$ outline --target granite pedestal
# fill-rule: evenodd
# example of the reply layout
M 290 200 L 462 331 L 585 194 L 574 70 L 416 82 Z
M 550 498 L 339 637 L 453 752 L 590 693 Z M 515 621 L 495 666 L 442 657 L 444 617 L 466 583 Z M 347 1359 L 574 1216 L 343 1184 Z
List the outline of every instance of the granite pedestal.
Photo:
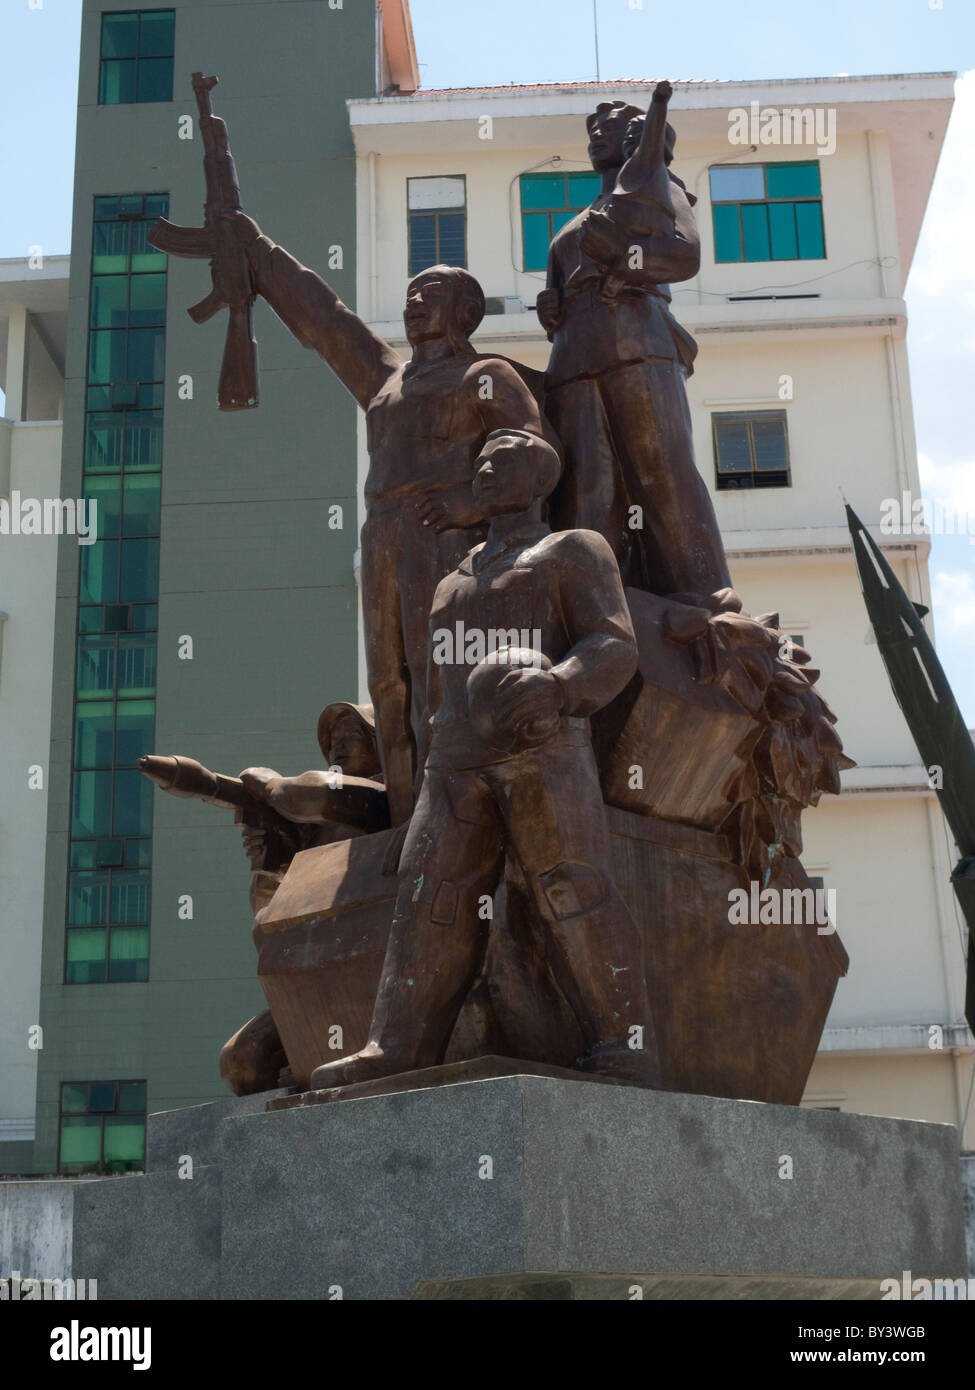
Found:
M 965 1257 L 956 1132 L 949 1126 L 644 1090 L 587 1081 L 513 1075 L 347 1101 L 263 1112 L 266 1096 L 150 1116 L 147 1174 L 88 1183 L 79 1191 L 74 1219 L 73 1272 L 98 1281 L 99 1297 L 270 1299 L 877 1297 L 880 1279 L 901 1275 L 963 1276 Z

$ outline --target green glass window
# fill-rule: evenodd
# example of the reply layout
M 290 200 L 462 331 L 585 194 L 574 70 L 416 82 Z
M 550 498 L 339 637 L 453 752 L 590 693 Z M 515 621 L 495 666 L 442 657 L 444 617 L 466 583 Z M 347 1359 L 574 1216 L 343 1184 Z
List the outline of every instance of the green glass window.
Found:
M 162 380 L 164 368 L 164 351 L 165 331 L 161 326 L 150 328 L 129 328 L 126 362 L 126 379 L 135 382 L 148 382 Z
M 770 259 L 770 249 L 767 206 L 760 204 L 744 204 L 741 208 L 743 247 L 745 261 L 762 261 Z
M 740 211 L 738 205 L 714 204 L 712 208 L 715 245 L 715 258 L 717 262 L 737 261 L 742 259 L 741 248 Z
M 825 259 L 825 250 L 822 211 L 819 202 L 795 203 L 796 224 L 799 253 L 799 259 Z
M 110 955 L 108 977 L 111 982 L 144 981 L 148 979 L 148 929 L 144 927 L 132 928 L 113 927 L 110 937 Z
M 129 283 L 128 274 L 116 275 L 96 275 L 92 277 L 90 303 L 90 322 L 92 328 L 123 327 L 127 325 L 128 317 L 127 299 Z
M 765 166 L 767 193 L 770 199 L 820 198 L 821 193 L 820 172 L 818 163 L 814 162 L 772 164 Z
M 156 662 L 156 639 L 154 634 L 150 636 L 135 636 L 121 635 L 117 638 L 118 646 L 117 671 L 117 691 L 120 697 L 144 698 L 153 696 L 155 692 Z
M 127 342 L 128 336 L 124 329 L 95 331 L 91 333 L 89 343 L 89 380 L 90 384 L 109 383 L 126 379 Z
M 85 477 L 84 496 L 97 502 L 98 533 L 107 540 L 121 536 L 151 540 L 159 535 L 160 482 L 159 473 L 126 473 L 123 481 L 118 474 L 92 474 Z M 102 564 L 112 563 L 96 554 L 85 565 L 86 602 L 94 601 L 92 593 L 95 586 L 94 573 Z M 88 549 L 93 549 L 101 542 L 96 542 Z
M 127 867 L 149 867 L 151 863 L 151 839 L 128 838 L 125 843 L 125 862 Z
M 161 465 L 162 410 L 119 410 L 114 411 L 93 411 L 88 414 L 86 440 L 86 473 L 118 472 L 123 467 L 128 471 L 157 471 Z
M 155 702 L 150 699 L 128 699 L 119 701 L 116 707 L 116 736 L 114 756 L 117 765 L 133 765 L 145 754 L 151 752 L 154 730 Z
M 557 231 L 591 203 L 600 190 L 601 182 L 599 175 L 591 172 L 526 174 L 521 176 L 520 183 L 524 271 L 545 271 L 550 243 Z
M 114 738 L 114 703 L 108 700 L 79 702 L 76 708 L 75 751 L 75 767 L 80 768 L 111 767 L 113 758 Z
M 166 274 L 141 273 L 132 275 L 130 283 L 129 323 L 138 326 L 154 326 L 163 324 L 165 319 L 166 293 Z
M 129 267 L 130 224 L 115 220 L 95 222 L 93 232 L 93 254 L 92 269 L 95 274 L 127 274 Z
M 158 537 L 160 520 L 160 475 L 156 473 L 126 474 L 123 497 L 123 535 L 127 537 Z
M 798 242 L 796 228 L 795 206 L 787 202 L 772 203 L 767 206 L 771 252 L 771 259 L 784 260 L 798 259 Z
M 135 273 L 130 276 L 126 270 L 122 273 L 93 275 L 91 283 L 90 322 L 92 328 L 123 328 L 131 325 L 140 327 L 162 325 L 165 317 L 166 275 L 157 273 Z
M 119 836 L 149 834 L 152 828 L 152 806 L 153 784 L 136 769 L 117 771 L 114 775 L 112 829 L 112 834 Z
M 119 546 L 117 541 L 105 539 L 97 541 L 84 547 L 80 559 L 80 603 L 109 603 L 118 596 L 118 564 Z
M 139 193 L 95 197 L 89 323 L 89 387 L 84 460 L 84 495 L 98 503 L 98 541 L 80 551 L 76 694 L 65 980 L 75 985 L 148 979 L 149 884 L 151 863 L 152 787 L 134 767 L 139 757 L 153 748 L 162 443 L 166 278 L 166 258 L 147 245 L 144 235 L 156 217 L 168 213 L 167 195 Z M 108 17 L 119 22 L 108 27 L 112 63 L 139 62 L 167 45 L 168 12 L 152 12 L 149 37 L 143 14 L 134 12 Z M 119 1126 L 118 1145 L 129 1143 Z
M 61 1106 L 62 1114 L 75 1113 L 84 1113 L 87 1107 L 87 1099 L 88 1089 L 85 1083 L 64 1083 L 61 1089 Z
M 115 694 L 116 640 L 113 636 L 84 635 L 79 637 L 78 644 L 77 697 L 79 701 Z
M 101 1157 L 101 1138 L 102 1124 L 100 1118 L 73 1116 L 62 1118 L 60 1140 L 60 1171 L 99 1169 Z
M 131 626 L 133 605 L 127 603 L 104 605 L 101 610 L 102 614 L 102 626 L 105 632 L 113 632 L 128 631 Z
M 95 850 L 96 854 L 96 862 L 99 867 L 121 867 L 124 855 L 124 841 L 119 839 L 101 839 L 96 842 Z
M 153 219 L 130 223 L 130 246 L 131 250 L 130 269 L 133 274 L 166 271 L 166 255 L 149 244 L 146 240 L 146 235 L 153 224 Z M 147 206 L 150 200 L 146 199 Z
M 133 766 L 141 756 L 152 750 L 155 705 L 153 699 L 122 699 L 115 702 L 108 700 L 79 700 L 76 711 L 75 744 L 75 765 L 78 770 L 110 769 L 114 766 Z
M 90 929 L 72 928 L 67 931 L 65 974 L 65 983 L 74 984 L 105 983 L 107 976 L 105 956 L 108 933 L 106 928 Z
M 157 410 L 126 411 L 124 422 L 125 466 L 127 470 L 159 470 L 161 463 L 162 433 L 162 410 Z
M 734 262 L 825 259 L 820 167 L 817 160 L 746 166 L 716 166 L 709 171 L 716 262 Z
M 112 808 L 112 775 L 109 770 L 87 770 L 75 771 L 73 780 L 71 836 L 85 838 L 109 834 L 111 830 Z
M 109 1171 L 125 1170 L 140 1167 L 144 1159 L 145 1137 L 145 1122 L 135 1118 L 116 1116 L 105 1120 L 103 1154 L 105 1167 Z
M 108 872 L 81 871 L 71 873 L 69 881 L 69 905 L 68 916 L 70 925 L 86 927 L 108 924 L 110 877 Z
M 119 587 L 119 598 L 132 602 L 147 602 L 155 598 L 158 592 L 158 538 L 123 540 L 121 544 L 121 557 Z
M 147 1100 L 145 1081 L 113 1081 L 63 1082 L 61 1088 L 58 1171 L 75 1174 L 86 1172 L 117 1173 L 142 1169 L 145 1157 L 145 1123 Z
M 105 539 L 118 537 L 121 527 L 122 496 L 121 483 L 118 474 L 88 475 L 84 483 L 84 497 L 93 500 L 97 503 L 97 529 L 99 537 Z M 87 562 L 86 570 L 90 569 L 91 565 L 101 563 L 96 558 Z M 95 542 L 91 549 L 103 542 Z
M 67 983 L 95 983 L 143 980 L 148 979 L 148 926 L 150 914 L 150 871 L 148 867 L 122 866 L 125 842 L 122 838 L 105 838 L 94 842 L 95 856 L 113 866 L 92 870 L 72 871 L 69 876 L 68 927 L 67 931 L 65 973 Z M 116 787 L 116 811 L 121 802 Z M 134 848 L 145 842 L 131 841 Z
M 89 412 L 86 422 L 85 471 L 116 471 L 121 468 L 123 435 L 121 427 L 122 419 L 115 413 Z
M 174 10 L 108 12 L 102 16 L 99 97 L 99 104 L 120 104 L 171 101 L 173 92 Z
M 458 176 L 411 178 L 407 180 L 408 226 L 408 265 L 411 278 L 430 266 L 441 264 L 467 267 L 466 234 L 466 177 Z
M 712 423 L 716 470 L 716 485 L 718 490 L 728 490 L 790 486 L 790 475 L 786 411 L 721 412 L 712 416 Z
M 149 908 L 150 876 L 142 870 L 124 869 L 112 874 L 111 897 L 112 924 L 143 924 L 149 921 Z

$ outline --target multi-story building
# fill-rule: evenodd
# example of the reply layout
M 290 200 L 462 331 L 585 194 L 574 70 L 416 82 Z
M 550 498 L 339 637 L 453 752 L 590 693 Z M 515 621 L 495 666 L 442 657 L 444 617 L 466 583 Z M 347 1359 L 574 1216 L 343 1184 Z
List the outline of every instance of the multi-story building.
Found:
M 736 586 L 750 612 L 779 611 L 784 628 L 810 649 L 855 768 L 843 775 L 843 793 L 804 815 L 806 870 L 835 894 L 837 926 L 852 961 L 839 987 L 804 1103 L 962 1124 L 971 1085 L 972 1039 L 964 1023 L 964 935 L 948 878 L 953 861 L 937 800 L 892 694 L 861 598 L 842 506 L 845 497 L 870 527 L 911 597 L 929 607 L 926 535 L 882 533 L 885 499 L 920 496 L 910 395 L 904 292 L 953 98 L 953 73 L 679 85 L 670 108 L 678 140 L 673 168 L 694 195 L 702 245 L 701 273 L 673 289 L 674 313 L 701 345 L 689 393 L 698 466 L 711 490 Z M 402 295 L 409 275 L 436 258 L 466 264 L 481 282 L 490 303 L 476 344 L 543 369 L 550 351 L 532 308 L 544 281 L 550 235 L 599 191 L 586 156 L 585 116 L 601 101 L 620 98 L 645 108 L 654 87 L 648 84 L 572 84 L 433 91 L 348 102 L 358 164 L 358 304 L 376 331 L 402 345 Z M 975 1117 L 969 1107 L 966 1146 L 975 1145 Z
M 230 816 L 157 797 L 134 763 L 147 750 L 191 752 L 210 767 L 231 772 L 258 762 L 290 771 L 316 765 L 316 719 L 324 705 L 357 689 L 355 407 L 343 388 L 266 312 L 259 327 L 264 398 L 258 410 L 221 414 L 215 401 L 225 314 L 200 329 L 184 311 L 210 290 L 206 262 L 172 261 L 145 241 L 155 217 L 198 226 L 203 195 L 202 150 L 190 78 L 195 69 L 220 76 L 213 105 L 228 122 L 247 209 L 301 259 L 328 270 L 339 295 L 354 301 L 356 266 L 355 160 L 344 99 L 417 84 L 406 2 L 272 5 L 196 0 L 121 9 L 86 0 L 82 20 L 61 493 L 98 497 L 99 540 L 83 548 L 62 536 L 58 558 L 40 998 L 35 1171 L 123 1170 L 142 1163 L 145 1113 L 220 1096 L 217 1056 L 222 1043 L 262 1006 L 246 899 L 247 866 Z
M 229 124 L 246 210 L 387 338 L 403 346 L 402 305 L 409 274 L 436 260 L 468 265 L 490 299 L 477 344 L 544 368 L 548 347 L 533 311 L 549 235 L 596 191 L 586 158 L 584 118 L 597 101 L 620 96 L 645 105 L 652 86 L 599 84 L 418 93 L 407 0 L 372 3 L 261 5 L 205 0 L 109 12 L 86 0 L 83 19 L 60 494 L 97 496 L 102 526 L 94 546 L 59 540 L 43 926 L 35 1172 L 139 1166 L 145 1113 L 219 1097 L 218 1048 L 262 1003 L 250 940 L 244 864 L 235 827 L 212 808 L 154 798 L 133 765 L 143 751 L 188 752 L 223 772 L 260 762 L 291 773 L 316 765 L 315 718 L 325 703 L 365 691 L 353 570 L 366 450 L 361 418 L 332 375 L 259 306 L 262 406 L 230 415 L 215 410 L 223 319 L 198 329 L 182 311 L 208 291 L 206 264 L 164 259 L 144 239 L 154 216 L 197 224 L 203 186 L 189 75 L 196 68 L 221 76 L 214 103 Z M 836 893 L 837 924 L 854 964 L 838 993 L 806 1102 L 959 1122 L 972 1046 L 961 1020 L 961 958 L 942 820 L 868 634 L 843 519 L 841 489 L 868 524 L 879 520 L 881 499 L 918 491 L 905 349 L 903 289 L 952 100 L 949 74 L 908 77 L 681 85 L 672 105 L 678 172 L 696 196 L 704 253 L 700 276 L 674 290 L 675 313 L 702 345 L 690 393 L 699 467 L 712 488 L 736 583 L 750 611 L 780 610 L 784 626 L 810 647 L 857 768 L 845 777 L 843 795 L 806 816 L 806 865 Z M 730 145 L 729 110 L 752 103 L 836 111 L 836 148 Z M 880 538 L 911 594 L 926 600 L 925 538 Z
M 68 298 L 68 257 L 45 257 L 37 247 L 27 258 L 0 262 L 0 379 L 5 389 L 0 428 L 0 706 L 0 1020 L 0 1173 L 29 1165 L 33 1142 L 37 1062 L 44 1036 L 38 1032 L 43 879 L 44 875 L 58 523 L 63 527 L 76 520 L 77 499 L 67 499 L 71 516 L 53 505 L 59 494 L 64 364 Z M 42 506 L 46 498 L 50 504 L 46 534 Z

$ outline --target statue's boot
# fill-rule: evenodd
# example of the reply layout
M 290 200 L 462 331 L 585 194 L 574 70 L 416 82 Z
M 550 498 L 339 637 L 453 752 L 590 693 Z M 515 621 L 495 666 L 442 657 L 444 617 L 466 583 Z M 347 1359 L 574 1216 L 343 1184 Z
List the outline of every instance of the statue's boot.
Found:
M 220 1055 L 220 1075 L 235 1095 L 242 1096 L 273 1089 L 280 1085 L 288 1085 L 292 1082 L 282 1078 L 283 1070 L 287 1068 L 287 1059 L 275 1023 L 268 1009 L 250 1020 L 224 1045 Z
M 610 1045 L 596 1045 L 577 1059 L 572 1066 L 581 1071 L 614 1078 L 647 1088 L 661 1088 L 660 1066 L 655 1051 L 643 1048 L 635 1050 L 627 1046 Z
M 568 862 L 534 879 L 536 902 L 548 928 L 547 959 L 567 1001 L 574 1010 L 588 1048 L 573 1064 L 579 1070 L 600 1074 L 645 1087 L 660 1088 L 662 1072 L 647 988 L 642 937 L 613 882 L 605 874 L 582 862 Z M 587 900 L 596 904 L 583 911 Z M 638 1048 L 631 1047 L 631 1040 L 640 1042 Z
M 320 1090 L 373 1080 L 412 1069 L 411 1064 L 384 1052 L 382 1048 L 371 1043 L 354 1055 L 321 1065 L 312 1072 L 310 1080 L 311 1089 Z

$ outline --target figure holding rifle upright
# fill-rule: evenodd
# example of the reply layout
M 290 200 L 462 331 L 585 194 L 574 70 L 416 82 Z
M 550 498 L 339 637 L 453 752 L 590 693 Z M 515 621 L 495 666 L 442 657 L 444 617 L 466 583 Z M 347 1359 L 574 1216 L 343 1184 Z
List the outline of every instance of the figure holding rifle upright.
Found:
M 476 280 L 463 269 L 437 265 L 415 277 L 407 288 L 404 322 L 413 357 L 407 363 L 344 304 L 325 282 L 264 236 L 251 220 L 238 213 L 232 220 L 248 253 L 257 289 L 304 346 L 316 349 L 366 412 L 370 465 L 365 487 L 366 519 L 362 532 L 362 584 L 368 681 L 375 712 L 393 826 L 407 822 L 413 807 L 417 739 L 426 703 L 426 620 L 437 584 L 485 533 L 470 488 L 477 449 L 491 430 L 504 426 L 545 434 L 538 402 L 512 363 L 476 353 L 469 339 L 484 314 L 484 296 Z
M 235 184 L 224 196 L 215 249 L 200 251 L 188 232 L 181 243 L 166 223 L 154 243 L 181 255 L 213 255 L 215 309 L 231 291 L 225 281 L 236 278 L 240 256 L 246 257 L 251 293 L 261 294 L 303 346 L 316 350 L 366 412 L 370 467 L 365 486 L 366 518 L 362 533 L 362 583 L 367 669 L 393 826 L 407 822 L 413 810 L 417 739 L 426 703 L 426 623 L 436 585 L 486 533 L 471 496 L 473 462 L 487 433 L 503 426 L 546 435 L 539 406 L 519 367 L 504 358 L 478 354 L 469 340 L 486 311 L 480 284 L 464 269 L 439 264 L 424 271 L 408 284 L 403 324 L 413 354 L 408 362 L 340 300 L 328 284 L 267 237 L 241 210 Z M 212 222 L 208 195 L 206 236 Z

